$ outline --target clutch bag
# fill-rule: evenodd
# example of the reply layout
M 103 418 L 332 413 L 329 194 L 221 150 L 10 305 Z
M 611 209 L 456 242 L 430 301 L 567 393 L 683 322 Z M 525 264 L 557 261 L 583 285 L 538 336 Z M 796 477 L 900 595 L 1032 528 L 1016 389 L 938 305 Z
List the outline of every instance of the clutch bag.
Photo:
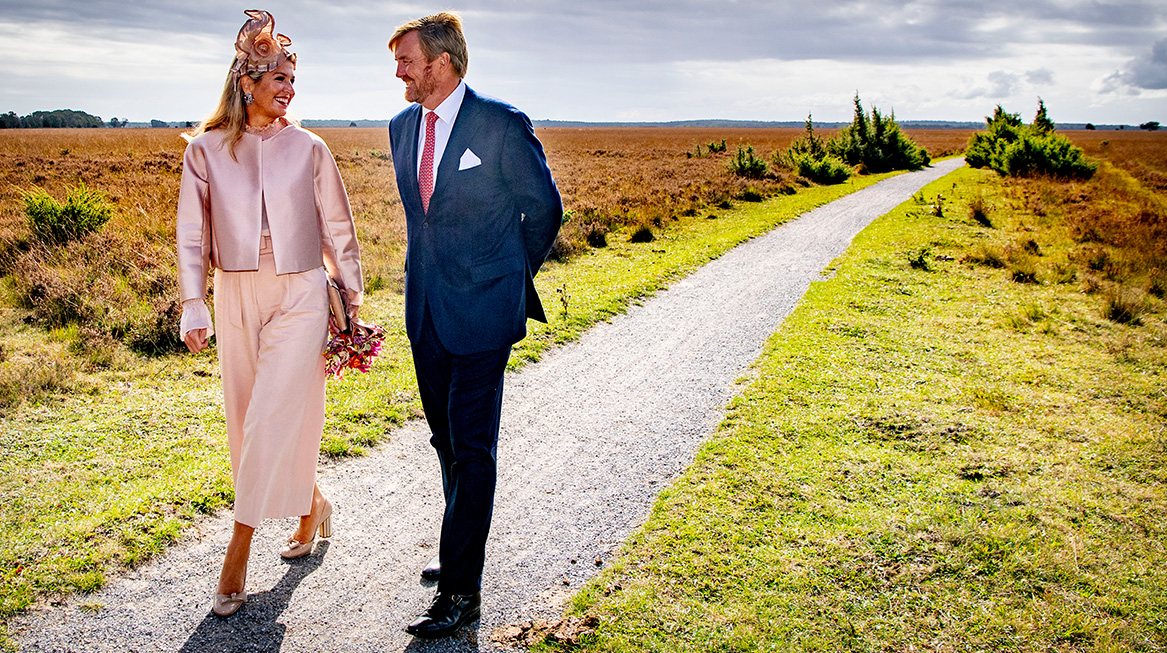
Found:
M 328 288 L 330 311 L 337 326 L 342 333 L 349 333 L 351 329 L 348 316 L 347 304 L 344 293 L 333 279 L 329 278 L 328 283 Z

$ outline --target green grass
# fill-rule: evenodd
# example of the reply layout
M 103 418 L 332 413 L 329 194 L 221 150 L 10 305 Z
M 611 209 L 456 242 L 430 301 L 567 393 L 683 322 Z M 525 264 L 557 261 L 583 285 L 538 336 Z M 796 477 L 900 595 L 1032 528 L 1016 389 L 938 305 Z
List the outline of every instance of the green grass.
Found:
M 818 282 L 771 340 L 716 435 L 700 451 L 693 465 L 661 496 L 645 525 L 596 579 L 577 595 L 570 613 L 599 622 L 574 651 L 895 651 L 928 650 L 1106 651 L 1167 649 L 1167 334 L 1163 301 L 1151 302 L 1139 327 L 1104 319 L 1104 296 L 1087 294 L 1072 284 L 1014 282 L 1009 270 L 960 259 L 978 246 L 1003 247 L 1021 232 L 1042 242 L 1041 266 L 1057 266 L 1074 244 L 1003 199 L 1003 184 L 993 174 L 965 168 L 925 188 L 927 198 L 943 193 L 950 210 L 939 215 L 909 201 L 859 235 L 830 280 Z M 982 196 L 994 205 L 993 230 L 974 221 L 964 206 Z M 910 263 L 925 247 L 933 254 L 926 270 Z
M 47 596 L 99 588 L 110 573 L 136 564 L 167 547 L 200 516 L 230 505 L 233 499 L 215 353 L 146 359 L 123 351 L 74 378 L 60 371 L 88 364 L 56 364 L 69 356 L 67 333 L 53 335 L 24 325 L 14 311 L 0 313 L 0 388 L 23 396 L 0 420 L 0 608 L 0 623 Z M 536 359 L 548 348 L 576 338 L 590 325 L 610 317 L 740 243 L 810 209 L 881 179 L 872 175 L 841 186 L 811 188 L 744 209 L 685 219 L 660 231 L 651 243 L 630 243 L 623 233 L 602 250 L 592 250 L 566 264 L 550 264 L 536 281 L 552 321 L 547 325 L 532 323 L 532 335 L 515 349 L 511 368 Z M 322 453 L 333 457 L 357 455 L 387 437 L 389 429 L 421 413 L 403 322 L 403 298 L 391 292 L 370 293 L 362 317 L 386 325 L 389 334 L 380 358 L 369 375 L 352 374 L 341 382 L 330 382 Z

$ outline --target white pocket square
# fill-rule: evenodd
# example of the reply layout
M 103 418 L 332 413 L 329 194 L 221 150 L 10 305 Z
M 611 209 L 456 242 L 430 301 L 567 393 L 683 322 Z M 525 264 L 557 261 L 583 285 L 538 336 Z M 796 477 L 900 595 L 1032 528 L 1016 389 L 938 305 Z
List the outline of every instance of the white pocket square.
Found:
M 460 171 L 472 168 L 481 165 L 481 161 L 477 155 L 475 155 L 468 147 L 460 158 L 459 169 Z

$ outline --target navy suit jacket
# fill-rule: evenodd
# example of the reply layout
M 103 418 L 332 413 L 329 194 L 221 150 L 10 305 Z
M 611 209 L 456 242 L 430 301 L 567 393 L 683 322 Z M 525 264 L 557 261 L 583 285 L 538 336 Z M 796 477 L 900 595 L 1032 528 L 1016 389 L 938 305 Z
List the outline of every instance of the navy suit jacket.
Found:
M 459 356 L 512 346 L 526 335 L 526 318 L 547 321 L 532 280 L 550 251 L 562 222 L 563 204 L 528 116 L 502 101 L 479 96 L 468 87 L 440 163 L 427 214 L 422 208 L 417 175 L 418 140 L 423 108 L 415 103 L 390 120 L 389 134 L 398 188 L 407 219 L 407 241 L 405 291 L 407 333 L 412 340 L 419 334 L 427 305 L 443 348 Z M 475 157 L 482 163 L 468 167 L 459 164 Z

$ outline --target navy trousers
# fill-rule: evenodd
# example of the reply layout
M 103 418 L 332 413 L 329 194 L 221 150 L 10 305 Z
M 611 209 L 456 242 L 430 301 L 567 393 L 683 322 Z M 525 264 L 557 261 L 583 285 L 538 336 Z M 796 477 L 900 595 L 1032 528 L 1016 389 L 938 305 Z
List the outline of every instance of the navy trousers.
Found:
M 446 505 L 442 525 L 439 554 L 441 567 L 438 591 L 453 594 L 468 594 L 480 591 L 486 544 L 492 516 L 497 470 L 497 446 L 505 370 L 511 347 L 467 355 L 453 355 L 443 347 L 436 332 L 427 305 L 421 331 L 411 343 L 420 396 L 432 436 L 430 442 L 437 452 L 441 470 Z

